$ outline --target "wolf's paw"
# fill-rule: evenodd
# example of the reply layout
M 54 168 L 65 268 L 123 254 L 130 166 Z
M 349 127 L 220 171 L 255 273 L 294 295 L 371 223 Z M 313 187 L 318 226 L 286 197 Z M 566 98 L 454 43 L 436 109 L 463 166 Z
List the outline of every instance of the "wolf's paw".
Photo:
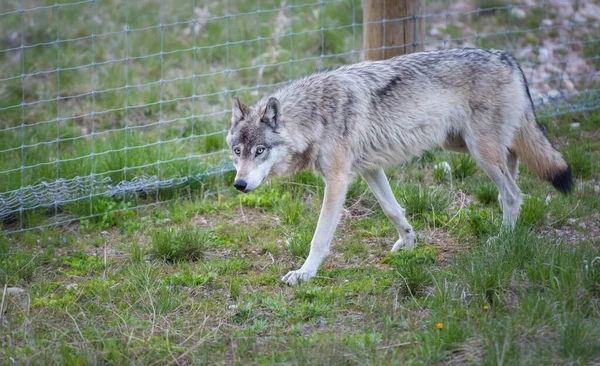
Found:
M 292 271 L 288 272 L 285 276 L 283 276 L 281 280 L 287 284 L 290 285 L 294 285 L 299 282 L 302 281 L 306 281 L 315 276 L 315 273 L 310 272 L 302 269 L 298 269 L 300 270 Z
M 395 252 L 401 248 L 402 247 L 404 247 L 404 249 L 411 250 L 415 248 L 415 235 L 411 231 L 410 235 L 406 235 L 406 238 L 400 238 L 394 245 L 391 250 L 391 252 Z

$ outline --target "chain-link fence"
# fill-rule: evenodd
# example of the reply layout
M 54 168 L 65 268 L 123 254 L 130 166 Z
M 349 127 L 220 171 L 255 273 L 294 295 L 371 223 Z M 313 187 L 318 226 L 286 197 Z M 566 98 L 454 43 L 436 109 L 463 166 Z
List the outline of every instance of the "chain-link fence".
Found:
M 224 173 L 232 169 L 224 142 L 231 99 L 234 93 L 247 103 L 299 76 L 327 66 L 360 61 L 363 29 L 361 2 L 357 0 L 300 1 L 258 0 L 165 0 L 7 1 L 0 2 L 0 218 L 7 233 L 72 221 L 169 200 L 176 189 L 202 187 L 215 190 Z M 426 0 L 423 13 L 410 16 L 424 18 L 425 38 L 414 40 L 429 49 L 465 46 L 508 49 L 523 65 L 539 115 L 551 119 L 567 114 L 584 119 L 588 111 L 600 107 L 598 71 L 600 64 L 600 6 L 592 0 L 579 1 L 491 0 L 443 1 Z

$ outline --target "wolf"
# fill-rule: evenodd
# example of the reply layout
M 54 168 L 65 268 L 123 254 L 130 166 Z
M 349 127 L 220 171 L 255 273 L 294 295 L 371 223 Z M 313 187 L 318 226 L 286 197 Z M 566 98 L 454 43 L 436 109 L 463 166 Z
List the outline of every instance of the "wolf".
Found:
M 333 234 L 340 219 L 348 187 L 356 173 L 365 180 L 388 218 L 392 221 L 400 236 L 391 251 L 401 248 L 414 249 L 415 234 L 405 215 L 405 210 L 394 197 L 383 168 L 391 165 L 404 163 L 436 147 L 471 154 L 477 164 L 497 186 L 503 213 L 503 225 L 512 229 L 518 217 L 521 201 L 521 193 L 516 183 L 519 160 L 562 193 L 568 193 L 573 185 L 571 169 L 561 154 L 552 145 L 537 122 L 526 78 L 519 64 L 508 53 L 498 50 L 463 48 L 414 53 L 379 61 L 367 61 L 326 69 L 301 78 L 248 106 L 233 97 L 231 125 L 226 138 L 237 173 L 233 185 L 237 190 L 246 193 L 256 189 L 266 178 L 288 176 L 307 169 L 320 173 L 326 184 L 322 206 L 308 256 L 301 268 L 287 273 L 281 280 L 290 285 L 315 277 L 318 268 L 329 252 Z

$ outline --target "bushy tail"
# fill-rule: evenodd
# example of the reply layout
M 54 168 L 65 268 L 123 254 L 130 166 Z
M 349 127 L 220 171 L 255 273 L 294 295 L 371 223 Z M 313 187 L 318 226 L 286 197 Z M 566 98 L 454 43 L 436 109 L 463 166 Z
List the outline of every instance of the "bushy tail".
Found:
M 551 183 L 558 191 L 565 194 L 571 191 L 573 186 L 573 179 L 570 167 L 564 159 L 561 153 L 556 150 L 551 144 L 537 124 L 533 115 L 528 112 L 527 120 L 521 128 L 517 131 L 512 149 L 528 168 L 535 172 L 537 175 Z

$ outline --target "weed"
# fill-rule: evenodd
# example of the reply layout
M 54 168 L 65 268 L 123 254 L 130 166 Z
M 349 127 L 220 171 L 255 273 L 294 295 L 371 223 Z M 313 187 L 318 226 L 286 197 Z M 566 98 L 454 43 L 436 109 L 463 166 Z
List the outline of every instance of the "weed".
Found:
M 586 179 L 591 177 L 593 169 L 593 164 L 594 160 L 592 156 L 590 151 L 584 146 L 579 146 L 575 145 L 563 151 L 566 161 L 568 161 L 571 167 L 574 177 Z
M 96 229 L 103 230 L 124 222 L 135 215 L 134 211 L 130 209 L 136 205 L 133 201 L 119 202 L 103 197 L 98 197 L 89 202 L 81 202 L 70 206 L 70 211 L 77 215 L 87 217 L 88 215 L 92 217 L 81 220 L 81 226 L 82 230 L 87 231 Z
M 508 6 L 510 2 L 507 0 L 479 0 L 477 3 L 480 8 L 483 9 L 488 9 Z
M 229 294 L 231 298 L 231 299 L 235 300 L 239 299 L 242 293 L 242 286 L 241 281 L 240 281 L 235 278 L 233 278 L 230 283 L 229 288 Z
M 132 262 L 135 263 L 142 263 L 145 259 L 147 252 L 146 248 L 140 246 L 138 242 L 135 240 L 130 244 L 129 249 L 130 257 Z
M 31 281 L 40 271 L 44 265 L 50 262 L 54 254 L 53 248 L 48 248 L 42 251 L 31 251 L 11 245 L 9 241 L 0 236 L 0 282 L 9 286 L 21 286 Z
M 449 163 L 444 162 L 440 164 L 436 165 L 432 171 L 432 176 L 436 183 L 445 183 L 449 179 L 451 171 L 447 169 L 450 168 L 448 164 L 448 168 L 444 165 Z
M 572 360 L 576 360 L 582 362 L 585 360 L 592 360 L 597 357 L 600 351 L 600 344 L 595 340 L 591 339 L 591 332 L 586 331 L 586 324 L 585 319 L 578 314 L 565 314 L 563 320 L 562 318 L 560 327 L 562 330 L 560 336 L 561 347 L 560 351 L 563 357 Z
M 540 244 L 541 240 L 533 235 L 530 231 L 518 227 L 513 230 L 503 229 L 498 236 L 488 241 L 480 247 L 474 249 L 462 258 L 459 266 L 462 276 L 469 285 L 470 291 L 484 301 L 491 304 L 501 304 L 516 268 L 524 271 L 534 260 L 534 254 Z
M 217 274 L 213 272 L 205 273 L 192 273 L 189 269 L 183 272 L 178 272 L 171 275 L 167 277 L 163 280 L 166 285 L 173 286 L 202 286 L 209 283 L 213 282 L 217 278 Z
M 304 210 L 304 206 L 297 195 L 293 197 L 288 193 L 283 193 L 279 199 L 285 204 L 278 204 L 278 208 L 277 210 L 278 216 L 284 225 L 296 224 L 299 222 Z
M 485 182 L 477 186 L 474 193 L 475 197 L 481 202 L 487 205 L 497 204 L 498 195 L 498 191 L 496 186 L 491 182 Z
M 468 211 L 466 211 L 466 231 L 478 238 L 483 238 L 488 237 L 494 233 L 497 229 L 497 224 L 496 217 L 494 213 L 491 209 L 477 210 L 475 206 L 470 205 Z
M 596 40 L 591 40 L 593 41 L 587 42 L 585 43 L 584 48 L 584 56 L 587 58 L 591 58 L 592 63 L 594 64 L 596 68 L 600 68 L 600 58 L 598 58 L 598 55 L 600 55 L 600 41 Z
M 591 294 L 597 298 L 600 298 L 600 256 L 594 256 L 584 262 L 585 264 L 584 268 L 585 270 L 584 285 Z
M 547 211 L 547 207 L 545 203 L 542 199 L 535 197 L 527 197 L 523 200 L 523 204 L 521 205 L 518 223 L 522 225 L 531 226 L 539 226 L 543 224 L 545 220 Z
M 450 154 L 450 159 L 449 163 L 452 169 L 452 175 L 455 179 L 462 180 L 475 174 L 477 170 L 477 167 L 475 162 L 469 154 L 457 153 Z
M 352 240 L 348 243 L 344 243 L 344 256 L 346 259 L 350 259 L 356 256 L 363 259 L 367 257 L 369 252 L 368 248 L 362 240 Z
M 104 265 L 102 257 L 95 255 L 91 255 L 89 256 L 82 252 L 78 252 L 71 255 L 63 257 L 62 261 L 64 265 L 72 269 L 73 272 L 82 274 L 86 274 L 95 271 L 103 269 Z
M 420 185 L 412 184 L 405 184 L 400 190 L 399 194 L 397 194 L 402 206 L 406 209 L 407 214 L 413 217 L 419 217 L 428 213 L 442 213 L 448 208 L 451 198 L 449 193 L 444 187 L 431 188 Z
M 300 259 L 305 259 L 308 255 L 310 248 L 312 237 L 312 233 L 300 233 L 293 236 L 289 241 L 289 245 L 287 246 L 288 250 L 291 255 Z
M 397 276 L 402 279 L 404 287 L 402 288 L 406 295 L 414 296 L 418 296 L 422 295 L 426 287 L 431 285 L 433 281 L 432 266 L 436 252 L 435 248 L 431 246 L 418 246 L 414 251 L 400 251 L 390 254 L 383 260 L 383 263 L 389 263 L 396 271 Z
M 175 228 L 169 228 L 167 229 L 156 229 L 150 232 L 149 236 L 150 242 L 149 254 L 153 258 L 167 262 L 194 261 L 203 259 L 206 248 L 210 246 L 212 241 L 210 234 L 208 232 L 191 228 L 185 228 L 181 229 Z

